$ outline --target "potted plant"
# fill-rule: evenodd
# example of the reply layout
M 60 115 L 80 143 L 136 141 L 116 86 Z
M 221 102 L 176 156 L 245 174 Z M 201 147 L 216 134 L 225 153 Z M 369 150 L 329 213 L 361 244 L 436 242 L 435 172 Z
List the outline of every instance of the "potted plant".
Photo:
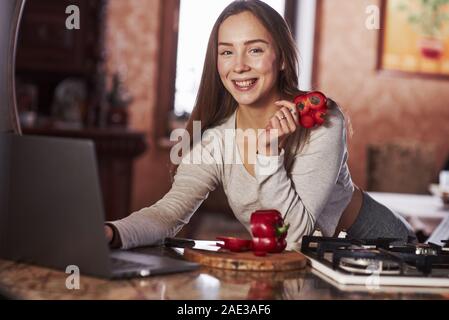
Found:
M 444 50 L 444 43 L 442 39 L 447 35 L 446 25 L 449 21 L 449 8 L 445 6 L 449 5 L 449 0 L 403 0 L 398 7 L 399 10 L 407 13 L 409 23 L 420 36 L 418 43 L 418 47 L 423 57 L 430 59 L 437 60 L 441 58 Z

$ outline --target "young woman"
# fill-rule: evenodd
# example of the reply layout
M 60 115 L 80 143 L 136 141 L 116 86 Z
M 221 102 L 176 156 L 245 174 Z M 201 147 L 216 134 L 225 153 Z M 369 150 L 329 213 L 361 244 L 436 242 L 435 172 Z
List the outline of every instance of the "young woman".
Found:
M 201 160 L 213 161 L 186 161 L 178 165 L 171 190 L 157 203 L 132 214 L 127 218 L 106 224 L 105 229 L 107 238 L 113 247 L 127 248 L 161 243 L 165 237 L 173 237 L 186 223 L 211 192 L 221 183 L 237 219 L 250 231 L 250 216 L 254 211 L 262 209 L 277 209 L 290 225 L 287 240 L 289 247 L 318 228 L 326 236 L 335 236 L 345 229 L 349 237 L 358 238 L 392 237 L 405 241 L 414 234 L 405 220 L 375 201 L 353 184 L 347 165 L 346 133 L 344 116 L 335 102 L 329 99 L 329 109 L 325 125 L 311 129 L 304 129 L 298 125 L 298 115 L 293 99 L 299 94 L 297 53 L 294 41 L 286 22 L 273 8 L 258 0 L 234 1 L 222 12 L 215 25 L 210 36 L 202 79 L 195 107 L 186 129 L 192 136 L 195 121 L 201 121 L 201 132 L 211 129 L 219 139 L 212 155 L 205 138 L 192 148 L 203 147 Z M 252 130 L 258 132 L 257 141 L 245 138 L 241 130 Z M 233 152 L 238 161 L 225 162 Z M 231 140 L 225 130 L 232 130 L 236 133 Z M 268 173 L 266 163 L 270 169 Z

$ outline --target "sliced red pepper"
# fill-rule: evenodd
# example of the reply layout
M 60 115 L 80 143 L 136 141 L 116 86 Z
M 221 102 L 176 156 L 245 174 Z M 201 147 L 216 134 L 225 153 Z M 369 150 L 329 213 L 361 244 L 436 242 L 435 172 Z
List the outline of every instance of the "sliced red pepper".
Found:
M 216 239 L 224 242 L 224 244 L 222 244 L 218 242 L 215 244 L 220 247 L 229 250 L 233 252 L 242 252 L 251 250 L 252 246 L 252 241 L 247 239 L 243 239 L 231 237 L 226 237 L 220 236 Z

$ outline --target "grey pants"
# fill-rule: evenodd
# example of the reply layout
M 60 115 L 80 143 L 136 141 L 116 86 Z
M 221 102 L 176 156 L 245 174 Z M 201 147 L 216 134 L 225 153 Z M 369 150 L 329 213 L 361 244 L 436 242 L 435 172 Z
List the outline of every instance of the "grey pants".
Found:
M 411 227 L 405 219 L 388 208 L 375 200 L 365 192 L 362 191 L 363 195 L 363 201 L 361 209 L 357 218 L 353 225 L 346 231 L 349 238 L 360 239 L 393 238 L 401 239 L 398 241 L 394 242 L 394 244 L 406 243 L 409 239 L 416 243 L 416 237 Z M 408 238 L 410 237 L 414 240 Z

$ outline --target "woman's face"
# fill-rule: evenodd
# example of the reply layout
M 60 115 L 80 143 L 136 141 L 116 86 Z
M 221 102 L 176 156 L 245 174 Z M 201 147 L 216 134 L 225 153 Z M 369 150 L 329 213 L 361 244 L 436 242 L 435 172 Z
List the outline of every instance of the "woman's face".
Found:
M 279 72 L 279 64 L 276 53 L 274 42 L 270 34 L 256 17 L 249 12 L 244 12 L 227 18 L 222 24 L 219 29 L 218 40 L 218 59 L 217 64 L 220 77 L 225 87 L 240 105 L 252 105 L 266 101 L 278 92 L 276 84 Z

